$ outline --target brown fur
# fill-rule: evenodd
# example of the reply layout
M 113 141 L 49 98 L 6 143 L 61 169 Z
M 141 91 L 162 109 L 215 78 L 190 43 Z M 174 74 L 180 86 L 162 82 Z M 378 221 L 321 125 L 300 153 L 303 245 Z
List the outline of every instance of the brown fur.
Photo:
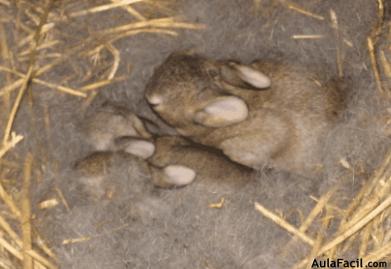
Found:
M 178 136 L 167 136 L 152 138 L 151 134 L 144 128 L 144 123 L 129 110 L 113 105 L 106 104 L 85 118 L 83 125 L 87 127 L 89 131 L 85 132 L 87 141 L 93 146 L 95 151 L 84 158 L 76 162 L 74 169 L 77 177 L 91 195 L 100 198 L 107 192 L 107 182 L 111 182 L 112 171 L 121 170 L 125 173 L 135 165 L 151 178 L 152 184 L 159 187 L 176 187 L 168 178 L 163 169 L 171 165 L 178 165 L 192 169 L 199 178 L 208 179 L 217 183 L 225 183 L 229 186 L 241 187 L 250 179 L 254 177 L 253 171 L 232 162 L 219 152 L 215 150 L 191 143 Z M 138 157 L 126 152 L 127 143 L 143 138 L 155 145 L 154 155 L 146 159 Z M 133 130 L 140 130 L 144 131 L 139 134 Z M 104 145 L 107 147 L 102 149 L 100 145 Z
M 236 80 L 222 76 L 222 70 L 231 66 L 231 62 L 210 60 L 197 56 L 174 54 L 167 59 L 156 71 L 147 87 L 146 96 L 148 100 L 158 97 L 163 102 L 152 107 L 164 120 L 177 129 L 179 133 L 199 143 L 221 149 L 228 157 L 237 162 L 250 167 L 258 169 L 266 165 L 280 169 L 308 176 L 313 176 L 318 174 L 322 158 L 321 153 L 322 141 L 327 132 L 335 122 L 338 114 L 342 109 L 342 102 L 337 88 L 324 85 L 320 86 L 315 75 L 298 66 L 289 66 L 279 63 L 256 61 L 249 66 L 266 74 L 272 81 L 271 87 L 267 89 L 257 90 L 238 84 Z M 214 98 L 227 95 L 235 96 L 245 101 L 249 111 L 248 117 L 242 122 L 219 128 L 211 128 L 194 122 L 195 113 L 205 107 Z

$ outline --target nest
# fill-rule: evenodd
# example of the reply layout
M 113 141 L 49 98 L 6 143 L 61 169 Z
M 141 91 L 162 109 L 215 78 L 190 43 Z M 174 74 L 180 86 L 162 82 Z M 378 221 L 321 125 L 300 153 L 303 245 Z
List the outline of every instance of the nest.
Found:
M 59 192 L 56 199 L 45 200 L 38 205 L 32 205 L 31 195 L 32 179 L 41 177 L 40 165 L 46 160 L 33 151 L 18 151 L 18 147 L 29 139 L 14 127 L 21 106 L 35 106 L 29 92 L 34 84 L 48 88 L 54 95 L 69 95 L 77 99 L 82 107 L 87 107 L 106 86 L 121 83 L 125 77 L 117 72 L 121 61 L 121 54 L 115 43 L 121 40 L 135 40 L 141 34 L 177 37 L 179 28 L 202 32 L 206 25 L 196 24 L 165 15 L 173 12 L 171 1 L 123 0 L 100 1 L 93 5 L 78 1 L 20 1 L 0 0 L 0 70 L 1 74 L 0 91 L 1 104 L 0 183 L 0 268 L 57 268 L 55 254 L 35 230 L 32 224 L 32 207 L 48 208 L 67 203 Z M 391 258 L 391 231 L 389 222 L 391 217 L 391 152 L 388 152 L 380 166 L 372 173 L 351 201 L 342 208 L 332 202 L 339 189 L 334 187 L 318 198 L 312 197 L 317 203 L 299 227 L 290 224 L 280 215 L 255 202 L 253 208 L 292 235 L 292 241 L 301 241 L 311 247 L 307 257 L 291 268 L 309 268 L 316 258 L 336 258 L 355 247 L 357 257 L 362 257 L 363 261 L 383 261 Z M 371 64 L 371 71 L 375 79 L 378 94 L 390 99 L 390 92 L 381 75 L 382 69 L 386 79 L 391 79 L 391 66 L 382 50 L 377 47 L 379 42 L 390 37 L 383 34 L 391 28 L 384 20 L 385 13 L 383 0 L 377 0 L 377 23 L 367 39 L 367 51 Z M 349 41 L 340 37 L 337 14 L 331 9 L 328 18 L 310 11 L 304 7 L 285 1 L 276 1 L 276 5 L 319 21 L 329 21 L 339 42 L 349 45 Z M 98 18 L 96 14 L 107 13 L 114 17 L 119 11 L 133 22 L 116 24 L 115 20 L 110 27 L 86 29 L 80 26 L 80 22 L 87 20 L 92 22 Z M 44 122 L 43 136 L 50 132 L 52 120 L 49 109 L 44 109 L 44 115 L 39 116 Z M 293 39 L 301 40 L 322 39 L 322 35 L 292 35 Z M 340 51 L 338 47 L 335 54 L 339 75 L 343 74 Z M 88 237 L 66 239 L 64 245 L 84 242 Z M 338 221 L 339 226 L 332 234 L 328 230 L 330 221 Z M 353 169 L 346 159 L 341 159 L 340 164 L 348 171 Z M 211 204 L 211 208 L 221 208 L 225 202 L 223 198 L 219 203 Z M 262 2 L 254 0 L 254 7 L 262 8 Z M 317 232 L 310 231 L 313 225 L 317 225 Z M 76 38 L 72 38 L 72 32 L 77 32 Z M 389 118 L 386 125 L 391 123 Z

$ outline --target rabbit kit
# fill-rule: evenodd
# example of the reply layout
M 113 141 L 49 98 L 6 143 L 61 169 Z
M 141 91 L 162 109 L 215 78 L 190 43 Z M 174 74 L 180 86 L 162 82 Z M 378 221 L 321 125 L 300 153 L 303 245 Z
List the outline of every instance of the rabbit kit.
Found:
M 332 240 L 340 231 L 341 215 L 384 159 L 390 146 L 390 76 L 380 63 L 373 73 L 374 52 L 391 62 L 391 53 L 386 29 L 390 30 L 390 2 L 379 7 L 376 1 L 355 0 L 337 1 L 222 0 L 110 1 L 67 1 L 51 5 L 42 31 L 48 31 L 45 38 L 54 37 L 56 46 L 37 46 L 47 54 L 35 56 L 37 68 L 29 85 L 15 119 L 14 129 L 26 137 L 7 159 L 30 151 L 34 156 L 31 196 L 34 230 L 53 252 L 59 268 L 87 269 L 91 268 L 214 269 L 305 268 L 311 257 L 325 257 L 326 251 L 317 251 L 315 246 Z M 352 241 L 350 247 L 338 246 L 338 258 L 357 257 L 358 242 Z M 327 205 L 311 221 L 307 218 L 320 199 Z M 388 230 L 391 221 L 388 215 L 380 225 Z M 373 41 L 376 49 L 368 51 L 368 43 Z M 58 201 L 54 206 L 44 206 L 46 201 Z M 383 191 L 385 196 L 391 184 L 385 183 Z M 59 91 L 44 88 L 54 84 Z M 49 69 L 38 69 L 48 63 Z

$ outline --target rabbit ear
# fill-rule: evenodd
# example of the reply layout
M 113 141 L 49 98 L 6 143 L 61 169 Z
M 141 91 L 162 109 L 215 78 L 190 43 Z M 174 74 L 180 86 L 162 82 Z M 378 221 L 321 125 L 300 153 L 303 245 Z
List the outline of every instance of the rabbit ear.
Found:
M 182 165 L 169 165 L 164 168 L 163 171 L 165 175 L 165 181 L 174 185 L 178 186 L 182 186 L 187 185 L 193 181 L 196 175 L 195 171 L 194 170 Z
M 271 79 L 261 72 L 249 66 L 238 64 L 232 62 L 227 65 L 223 65 L 220 70 L 223 81 L 234 86 L 242 88 L 247 88 L 259 90 L 266 89 L 271 86 Z
M 197 111 L 193 119 L 195 122 L 203 125 L 209 127 L 223 127 L 237 123 L 238 123 L 246 119 L 248 115 L 248 109 L 246 103 L 241 99 L 237 97 L 231 96 L 226 97 L 220 97 L 215 99 L 211 101 L 201 110 Z
M 133 127 L 137 133 L 139 135 L 144 138 L 150 138 L 151 136 L 151 135 L 147 130 L 145 127 L 144 123 L 137 115 L 131 114 L 130 117 L 130 119 L 132 123 Z
M 115 144 L 116 148 L 124 151 L 135 156 L 139 157 L 143 159 L 146 159 L 150 157 L 154 154 L 155 150 L 155 145 L 151 142 L 146 140 L 134 138 L 135 137 L 122 137 L 115 140 Z
M 165 188 L 167 187 L 184 186 L 189 184 L 195 179 L 196 175 L 194 170 L 182 165 L 169 165 L 164 168 L 160 168 L 151 166 L 153 181 L 156 186 Z

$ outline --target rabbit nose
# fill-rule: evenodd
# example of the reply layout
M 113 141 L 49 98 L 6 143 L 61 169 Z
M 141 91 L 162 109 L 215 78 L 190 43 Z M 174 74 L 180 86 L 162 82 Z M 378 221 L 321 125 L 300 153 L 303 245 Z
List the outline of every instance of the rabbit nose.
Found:
M 148 96 L 148 94 L 146 97 L 148 102 L 152 105 L 156 106 L 157 105 L 161 104 L 163 100 L 161 96 L 156 95 L 152 95 Z

